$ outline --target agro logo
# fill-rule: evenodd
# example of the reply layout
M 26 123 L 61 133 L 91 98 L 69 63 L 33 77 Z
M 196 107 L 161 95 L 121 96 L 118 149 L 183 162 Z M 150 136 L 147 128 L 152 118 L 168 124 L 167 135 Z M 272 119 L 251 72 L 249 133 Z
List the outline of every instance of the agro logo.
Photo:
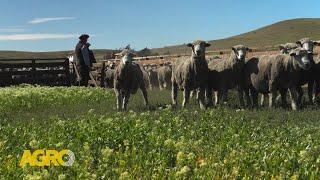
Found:
M 68 150 L 61 150 L 60 152 L 56 150 L 35 150 L 32 154 L 30 150 L 24 150 L 24 152 L 20 162 L 19 166 L 22 167 L 28 164 L 31 166 L 37 166 L 39 167 L 50 166 L 51 164 L 55 166 L 70 166 L 74 163 L 75 157 L 74 153 L 72 151 Z M 68 157 L 67 159 L 69 160 L 65 161 L 63 157 Z

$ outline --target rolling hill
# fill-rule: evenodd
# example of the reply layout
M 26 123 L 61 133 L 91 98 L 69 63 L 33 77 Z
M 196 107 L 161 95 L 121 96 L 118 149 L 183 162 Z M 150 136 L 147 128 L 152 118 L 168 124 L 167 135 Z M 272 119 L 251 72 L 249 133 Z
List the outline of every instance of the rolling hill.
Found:
M 208 41 L 214 45 L 209 48 L 209 50 L 221 50 L 228 49 L 232 46 L 238 44 L 244 44 L 252 48 L 263 49 L 274 49 L 280 44 L 288 42 L 294 42 L 301 38 L 305 37 L 309 37 L 315 40 L 320 40 L 320 18 L 305 18 L 301 19 L 296 19 L 283 21 L 267 26 L 261 28 L 250 32 L 224 39 Z M 31 52 L 9 51 L 0 51 L 0 59 L 13 58 L 48 58 L 61 57 L 65 57 L 72 51 L 46 52 Z M 185 53 L 189 52 L 189 49 L 183 45 L 177 45 L 175 46 L 171 46 L 160 48 L 155 48 L 150 51 L 154 54 L 178 54 Z M 94 50 L 97 59 L 101 59 L 105 54 L 106 52 L 110 52 L 111 50 L 101 50 Z
M 243 44 L 253 48 L 263 48 L 274 49 L 277 45 L 288 42 L 295 42 L 300 39 L 305 37 L 309 37 L 315 40 L 320 40 L 320 18 L 307 18 L 302 19 L 297 19 L 282 21 L 250 32 L 228 38 L 210 41 L 208 41 L 214 45 L 209 48 L 209 50 L 217 50 L 228 49 L 234 45 Z M 171 54 L 188 52 L 188 48 L 183 45 L 176 46 L 172 46 L 161 48 L 152 49 L 154 53 L 162 54 L 170 52 Z

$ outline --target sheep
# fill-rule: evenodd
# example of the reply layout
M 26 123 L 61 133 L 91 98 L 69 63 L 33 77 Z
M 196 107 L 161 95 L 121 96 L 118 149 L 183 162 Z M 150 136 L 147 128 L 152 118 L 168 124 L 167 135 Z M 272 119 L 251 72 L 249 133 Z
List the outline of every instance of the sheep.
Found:
M 299 47 L 303 48 L 311 53 L 313 53 L 314 49 L 314 46 L 319 46 L 320 44 L 320 42 L 318 41 L 314 41 L 309 38 L 302 38 L 302 39 L 296 42 L 296 43 Z
M 320 94 L 320 77 L 316 76 L 315 80 L 314 91 L 314 101 L 316 101 L 317 99 L 318 102 L 316 103 L 319 103 L 318 98 L 319 98 Z M 318 56 L 315 60 L 314 70 L 317 74 L 318 75 L 320 71 L 320 55 L 318 55 Z
M 121 57 L 121 61 L 120 64 L 116 67 L 114 79 L 114 90 L 116 95 L 117 101 L 117 108 L 118 110 L 122 109 L 125 110 L 127 109 L 127 105 L 131 94 L 135 94 L 140 87 L 141 90 L 143 95 L 145 106 L 148 107 L 148 96 L 147 89 L 145 84 L 144 77 L 143 73 L 139 65 L 133 62 L 132 63 L 134 54 L 131 50 L 125 49 L 119 54 L 117 54 Z
M 114 88 L 113 84 L 114 85 L 113 81 L 114 83 L 114 78 L 115 70 L 113 69 L 109 69 L 109 68 L 105 71 L 104 86 L 106 88 Z
M 253 105 L 254 107 L 258 107 L 258 93 L 269 94 L 269 107 L 273 107 L 276 96 L 278 91 L 280 91 L 282 98 L 286 98 L 283 94 L 288 88 L 290 93 L 291 99 L 291 107 L 294 111 L 298 109 L 297 102 L 298 104 L 298 87 L 301 74 L 302 76 L 301 70 L 307 70 L 311 68 L 310 53 L 306 50 L 302 48 L 298 48 L 291 51 L 289 55 L 266 55 L 258 57 L 254 57 L 249 60 L 245 65 L 244 71 L 245 73 L 245 86 L 246 94 L 248 93 L 248 89 L 250 89 Z
M 301 70 L 302 76 L 301 74 L 299 83 L 298 92 L 298 104 L 301 105 L 302 103 L 303 91 L 301 86 L 305 85 L 303 84 L 308 84 L 308 90 L 309 104 L 313 104 L 315 100 L 315 86 L 317 75 L 320 71 L 316 71 L 314 67 L 315 65 L 312 54 L 310 57 L 311 63 L 311 69 L 307 70 Z M 311 53 L 313 53 L 314 46 L 320 45 L 320 43 L 316 41 L 313 41 L 309 38 L 304 38 L 294 43 L 287 43 L 283 45 L 280 45 L 279 47 L 281 54 L 289 54 L 290 51 L 295 49 L 299 47 L 303 48 Z M 286 106 L 286 90 L 283 90 L 283 94 L 285 97 L 282 98 L 282 103 L 285 107 Z M 264 96 L 268 96 L 267 95 L 263 95 L 261 101 L 261 105 L 263 105 L 264 100 Z M 279 98 L 280 97 L 276 98 L 279 99 Z
M 112 88 L 113 90 L 114 86 L 113 87 L 114 83 L 114 79 L 115 69 L 115 64 L 113 61 L 112 63 L 108 65 L 104 73 L 105 73 L 105 76 L 103 81 L 104 83 L 104 87 L 107 88 Z
M 239 95 L 239 99 L 241 107 L 244 107 L 243 93 L 243 89 L 242 84 L 244 75 L 243 70 L 245 64 L 245 60 L 247 52 L 252 50 L 247 47 L 243 45 L 239 45 L 232 47 L 231 55 L 230 55 L 229 59 L 214 60 L 209 62 L 208 66 L 209 68 L 209 94 L 208 98 L 210 103 L 212 103 L 211 99 L 212 90 L 217 92 L 216 95 L 215 102 L 216 106 L 221 101 L 225 104 L 227 101 L 228 90 L 233 88 L 237 88 Z
M 186 45 L 192 49 L 192 53 L 191 57 L 187 58 L 183 57 L 179 58 L 174 64 L 172 70 L 172 98 L 173 106 L 177 106 L 177 101 L 178 89 L 184 90 L 184 95 L 183 100 L 182 107 L 185 108 L 189 101 L 191 91 L 199 88 L 199 100 L 200 108 L 203 109 L 205 108 L 205 91 L 208 86 L 208 66 L 207 62 L 205 58 L 205 52 L 206 48 L 210 46 L 210 44 L 204 41 L 197 40 L 192 43 Z
M 147 88 L 150 88 L 150 81 L 149 76 L 147 70 L 146 70 L 143 68 L 141 68 L 141 70 L 143 74 L 143 79 L 145 84 Z
M 308 84 L 308 92 L 309 102 L 310 104 L 314 104 L 315 98 L 314 88 L 316 81 L 319 82 L 316 79 L 318 78 L 320 71 L 318 71 L 314 68 L 315 64 L 313 57 L 314 46 L 319 46 L 320 44 L 319 42 L 311 40 L 310 38 L 304 38 L 296 42 L 297 45 L 302 48 L 306 50 L 310 53 L 311 67 L 312 65 L 311 69 L 307 70 L 302 70 L 302 74 L 299 81 L 298 95 L 299 99 L 298 97 L 300 104 L 303 96 L 303 91 L 301 87 L 302 86 L 305 84 Z
M 285 44 L 279 45 L 279 49 L 282 55 L 283 54 L 289 54 L 291 50 L 293 50 L 299 47 L 298 46 L 296 43 L 287 43 Z
M 159 85 L 160 90 L 166 89 L 170 89 L 171 88 L 171 84 L 172 70 L 171 66 L 161 66 L 163 67 L 159 67 L 157 71 L 158 75 L 158 79 Z
M 298 43 L 285 43 L 287 44 L 283 44 L 279 45 L 279 49 L 281 54 L 289 54 L 290 52 L 291 51 L 299 47 L 297 44 Z M 284 96 L 285 97 L 281 98 L 281 95 L 279 95 L 276 99 L 276 101 L 280 101 L 278 100 L 282 99 L 282 103 L 283 106 L 286 106 L 287 102 L 286 103 L 286 98 L 285 98 L 287 93 L 285 92 L 287 91 L 283 91 L 282 93 Z M 261 97 L 260 105 L 263 106 L 264 106 L 264 101 L 267 97 L 268 99 L 268 94 L 262 94 Z
M 147 71 L 149 79 L 149 88 L 150 90 L 154 89 L 159 88 L 159 84 L 158 77 L 157 69 L 153 68 L 149 68 Z

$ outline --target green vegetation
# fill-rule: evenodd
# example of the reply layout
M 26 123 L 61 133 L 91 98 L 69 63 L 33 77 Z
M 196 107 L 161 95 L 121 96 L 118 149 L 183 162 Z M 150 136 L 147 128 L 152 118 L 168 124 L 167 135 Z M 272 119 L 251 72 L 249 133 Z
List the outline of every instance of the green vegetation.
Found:
M 53 88 L 41 87 L 21 86 L 0 89 L 0 179 L 75 179 L 113 179 L 117 178 L 126 179 L 134 179 L 193 178 L 201 179 L 267 178 L 319 179 L 320 175 L 320 113 L 311 107 L 299 112 L 286 111 L 281 109 L 252 111 L 246 110 L 240 111 L 233 107 L 212 109 L 200 111 L 194 102 L 185 110 L 173 110 L 165 104 L 170 103 L 170 91 L 161 92 L 155 91 L 149 93 L 153 110 L 147 111 L 142 105 L 141 95 L 134 95 L 131 101 L 128 112 L 118 112 L 114 110 L 115 104 L 114 93 L 110 90 L 74 87 L 70 88 L 57 87 Z M 58 150 L 69 149 L 75 153 L 76 160 L 72 167 L 18 167 L 24 149 L 54 149 Z M 235 104 L 236 96 L 232 96 L 231 103 Z

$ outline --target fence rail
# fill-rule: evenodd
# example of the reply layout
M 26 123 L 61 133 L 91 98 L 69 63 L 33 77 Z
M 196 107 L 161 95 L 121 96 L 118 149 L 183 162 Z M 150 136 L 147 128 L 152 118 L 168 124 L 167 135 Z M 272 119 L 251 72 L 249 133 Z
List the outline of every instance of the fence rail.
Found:
M 65 58 L 56 58 L 52 59 L 46 58 L 48 59 L 0 59 L 0 86 L 5 86 L 16 85 L 24 83 L 33 84 L 53 86 L 70 86 L 71 84 L 70 74 L 69 59 Z

